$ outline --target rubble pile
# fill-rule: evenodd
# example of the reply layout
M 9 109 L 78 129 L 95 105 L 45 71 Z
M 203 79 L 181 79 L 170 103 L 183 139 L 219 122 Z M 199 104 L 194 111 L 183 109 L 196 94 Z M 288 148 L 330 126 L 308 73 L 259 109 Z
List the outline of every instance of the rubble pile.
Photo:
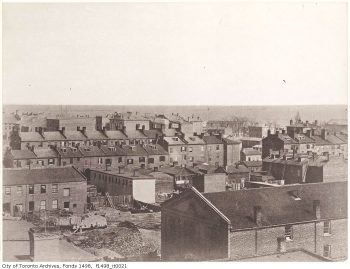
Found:
M 141 256 L 149 253 L 157 251 L 157 247 L 154 243 L 149 240 L 145 240 L 141 233 L 135 225 L 130 222 L 126 221 L 118 224 L 119 225 L 111 226 L 105 229 L 97 229 L 84 232 L 83 235 L 73 235 L 70 237 L 70 241 L 75 244 L 75 245 L 84 249 L 108 249 L 125 257 Z

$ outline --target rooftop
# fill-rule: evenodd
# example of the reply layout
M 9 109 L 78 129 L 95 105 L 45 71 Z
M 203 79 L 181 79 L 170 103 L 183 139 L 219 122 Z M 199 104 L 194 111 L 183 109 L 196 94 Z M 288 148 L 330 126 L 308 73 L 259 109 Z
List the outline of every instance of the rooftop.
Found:
M 3 169 L 3 186 L 17 185 L 40 184 L 76 182 L 86 181 L 85 177 L 74 167 L 56 167 L 52 168 L 28 169 Z
M 245 148 L 241 150 L 243 151 L 242 152 L 246 155 L 262 155 L 260 154 L 262 153 L 257 150 L 250 148 Z
M 214 136 L 203 136 L 203 140 L 204 140 L 206 144 L 222 144 L 223 142 L 218 137 Z
M 166 142 L 170 145 L 185 145 L 185 142 L 181 139 L 178 137 L 165 137 L 163 138 L 165 142 Z
M 283 225 L 291 223 L 306 222 L 316 220 L 313 211 L 313 200 L 320 200 L 321 215 L 321 219 L 338 219 L 347 218 L 347 182 L 335 182 L 331 183 L 319 183 L 305 184 L 287 185 L 279 187 L 270 187 L 227 192 L 207 193 L 203 194 L 213 205 L 231 221 L 232 230 L 254 228 L 258 227 L 254 221 L 254 215 L 253 206 L 260 206 L 263 215 L 262 226 Z M 291 193 L 297 192 L 300 199 L 294 199 Z
M 34 159 L 38 157 L 32 152 L 32 151 L 28 149 L 23 149 L 25 150 L 11 150 L 11 153 L 13 157 L 15 160 L 20 159 Z

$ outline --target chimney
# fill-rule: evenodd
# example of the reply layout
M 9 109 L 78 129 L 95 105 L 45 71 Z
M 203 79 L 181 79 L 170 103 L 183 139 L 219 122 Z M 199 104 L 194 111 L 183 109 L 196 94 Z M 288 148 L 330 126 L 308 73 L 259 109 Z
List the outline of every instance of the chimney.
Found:
M 283 160 L 286 160 L 287 159 L 285 154 L 284 156 L 283 154 Z
M 327 133 L 326 129 L 321 129 L 321 137 L 322 139 L 327 140 Z
M 262 214 L 261 207 L 259 206 L 254 206 L 254 221 L 257 226 L 262 226 Z
M 34 152 L 34 145 L 31 145 L 30 148 L 31 151 Z
M 272 130 L 268 129 L 267 134 L 267 136 L 270 136 L 271 135 L 271 131 Z
M 64 136 L 65 134 L 65 127 L 62 127 L 61 130 L 62 135 Z
M 314 217 L 318 220 L 322 219 L 321 218 L 320 204 L 320 200 L 314 200 L 313 203 L 313 211 Z
M 43 132 L 42 127 L 39 127 L 38 129 L 38 133 L 41 135 L 43 135 Z
M 318 121 L 316 119 L 314 123 L 317 127 L 318 124 Z
M 82 133 L 85 135 L 86 131 L 86 127 L 83 127 L 82 129 Z
M 276 135 L 277 137 L 279 135 L 279 131 L 277 129 L 275 133 Z
M 282 134 L 285 134 L 286 131 L 283 129 L 282 132 Z
M 80 126 L 77 126 L 77 131 L 80 131 Z
M 307 119 L 306 121 L 306 125 L 308 126 L 309 125 L 309 121 Z
M 311 134 L 311 130 L 306 130 L 306 136 L 310 138 Z
M 239 163 L 236 163 L 235 165 L 236 169 L 239 169 Z
M 277 246 L 278 244 L 277 251 L 280 253 L 285 253 L 286 251 L 286 241 L 284 237 L 281 237 L 277 238 Z
M 290 123 L 290 125 L 293 125 L 293 120 L 291 118 Z

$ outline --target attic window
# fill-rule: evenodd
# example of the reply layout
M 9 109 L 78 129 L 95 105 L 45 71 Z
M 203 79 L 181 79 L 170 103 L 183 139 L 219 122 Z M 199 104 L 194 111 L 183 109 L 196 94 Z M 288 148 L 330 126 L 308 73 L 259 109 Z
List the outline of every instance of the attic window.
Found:
M 173 137 L 174 142 L 175 141 L 178 141 L 178 138 L 177 137 Z

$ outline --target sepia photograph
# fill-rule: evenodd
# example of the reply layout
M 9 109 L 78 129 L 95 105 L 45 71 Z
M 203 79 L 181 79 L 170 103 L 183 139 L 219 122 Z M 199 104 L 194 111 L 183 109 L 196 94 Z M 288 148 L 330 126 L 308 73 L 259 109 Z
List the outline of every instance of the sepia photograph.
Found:
M 1 261 L 25 264 L 69 262 L 99 263 L 154 262 L 333 262 L 344 265 L 348 256 L 348 2 L 233 2 L 140 2 L 2 3 L 2 179 Z

